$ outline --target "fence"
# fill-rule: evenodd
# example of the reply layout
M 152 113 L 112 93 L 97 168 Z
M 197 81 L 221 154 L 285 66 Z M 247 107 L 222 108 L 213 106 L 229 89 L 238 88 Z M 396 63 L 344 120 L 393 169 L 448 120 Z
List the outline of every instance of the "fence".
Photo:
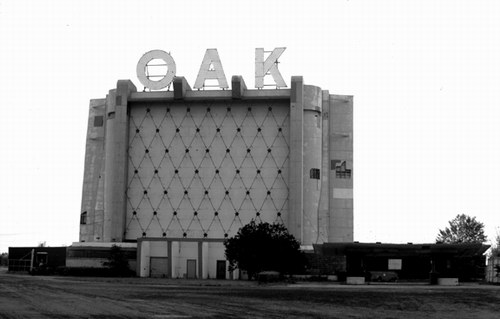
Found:
M 8 262 L 8 270 L 11 271 L 30 271 L 31 265 L 31 259 L 9 259 Z

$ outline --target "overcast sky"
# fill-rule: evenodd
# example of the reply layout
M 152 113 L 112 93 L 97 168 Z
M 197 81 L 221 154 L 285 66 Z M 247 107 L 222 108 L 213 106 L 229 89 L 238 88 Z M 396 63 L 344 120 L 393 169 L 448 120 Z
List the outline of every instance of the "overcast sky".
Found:
M 29 246 L 44 242 L 51 246 L 68 245 L 78 240 L 85 143 L 89 99 L 104 97 L 119 79 L 130 79 L 142 90 L 134 72 L 139 58 L 147 51 L 158 49 L 170 52 L 177 64 L 177 75 L 184 76 L 193 87 L 206 48 L 217 48 L 227 77 L 242 75 L 249 87 L 253 87 L 255 48 L 288 47 L 280 59 L 279 68 L 288 86 L 292 75 L 302 75 L 306 84 L 317 85 L 335 94 L 354 95 L 354 239 L 363 242 L 433 242 L 439 230 L 458 214 L 468 214 L 483 222 L 489 239 L 493 240 L 500 226 L 500 2 L 494 1 L 227 1 L 0 1 L 0 253 L 10 246 Z

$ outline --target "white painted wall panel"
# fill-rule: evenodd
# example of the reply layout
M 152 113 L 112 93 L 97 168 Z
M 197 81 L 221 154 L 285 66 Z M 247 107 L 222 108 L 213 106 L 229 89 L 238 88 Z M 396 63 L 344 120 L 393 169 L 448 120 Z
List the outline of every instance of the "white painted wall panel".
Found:
M 288 206 L 289 124 L 289 101 L 236 101 L 206 102 L 189 102 L 133 104 L 130 109 L 129 162 L 127 198 L 127 216 L 126 239 L 134 239 L 145 236 L 152 237 L 222 238 L 234 235 L 238 229 L 253 219 L 269 222 L 286 222 Z

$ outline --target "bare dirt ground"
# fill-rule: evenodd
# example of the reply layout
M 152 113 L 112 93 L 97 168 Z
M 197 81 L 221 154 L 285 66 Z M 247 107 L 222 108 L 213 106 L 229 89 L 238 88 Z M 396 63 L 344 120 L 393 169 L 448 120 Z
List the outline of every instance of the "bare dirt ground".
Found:
M 0 270 L 0 318 L 215 318 L 409 318 L 500 318 L 500 286 L 476 285 L 467 285 L 456 287 L 440 287 L 424 285 L 383 285 L 349 286 L 337 284 L 313 283 L 266 285 L 243 281 L 185 280 L 176 280 L 141 278 L 89 278 L 37 276 L 10 274 Z

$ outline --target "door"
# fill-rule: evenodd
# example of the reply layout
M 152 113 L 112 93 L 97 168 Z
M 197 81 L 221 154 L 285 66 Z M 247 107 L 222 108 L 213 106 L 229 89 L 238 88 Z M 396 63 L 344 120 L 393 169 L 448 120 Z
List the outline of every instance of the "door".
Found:
M 217 260 L 216 277 L 218 279 L 226 279 L 226 261 L 224 260 Z
M 187 262 L 187 278 L 192 279 L 196 278 L 196 260 L 194 259 L 188 259 Z
M 169 276 L 168 271 L 168 257 L 150 257 L 150 277 L 167 277 Z
M 37 252 L 36 257 L 36 266 L 43 267 L 43 266 L 47 266 L 48 262 L 48 253 L 46 252 Z

